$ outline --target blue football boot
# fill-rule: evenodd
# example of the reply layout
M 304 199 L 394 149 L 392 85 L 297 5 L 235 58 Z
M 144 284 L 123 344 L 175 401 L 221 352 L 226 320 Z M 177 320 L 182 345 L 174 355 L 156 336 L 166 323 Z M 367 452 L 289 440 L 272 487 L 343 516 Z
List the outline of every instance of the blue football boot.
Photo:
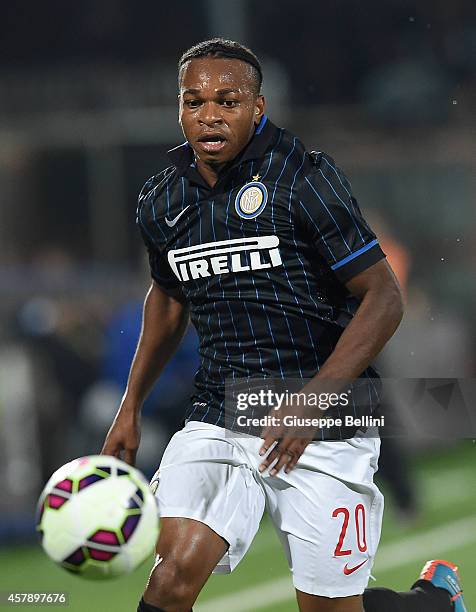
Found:
M 445 589 L 449 592 L 454 608 L 454 612 L 468 612 L 464 602 L 457 566 L 445 560 L 430 560 L 424 566 L 420 575 L 420 580 L 428 580 L 436 587 Z

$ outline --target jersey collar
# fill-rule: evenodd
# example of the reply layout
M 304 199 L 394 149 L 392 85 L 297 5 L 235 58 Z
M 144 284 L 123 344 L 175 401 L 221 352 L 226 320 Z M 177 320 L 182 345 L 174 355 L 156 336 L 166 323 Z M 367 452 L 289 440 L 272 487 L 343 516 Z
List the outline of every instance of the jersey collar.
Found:
M 264 114 L 259 124 L 256 128 L 254 135 L 246 146 L 239 155 L 226 166 L 223 173 L 226 173 L 233 168 L 246 161 L 256 159 L 263 157 L 267 150 L 276 141 L 279 130 Z M 178 174 L 182 176 L 188 174 L 200 176 L 198 172 L 194 167 L 194 156 L 193 151 L 188 142 L 186 142 L 168 151 L 168 156 L 176 167 Z

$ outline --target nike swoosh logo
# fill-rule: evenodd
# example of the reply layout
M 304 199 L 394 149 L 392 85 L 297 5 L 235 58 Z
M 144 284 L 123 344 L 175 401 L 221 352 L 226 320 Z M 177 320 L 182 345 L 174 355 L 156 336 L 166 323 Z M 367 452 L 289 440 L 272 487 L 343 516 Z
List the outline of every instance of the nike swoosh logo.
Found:
M 347 564 L 345 564 L 343 571 L 343 572 L 345 575 L 349 575 L 353 573 L 365 564 L 368 560 L 367 558 L 366 560 L 365 560 L 356 566 L 349 568 Z
M 181 216 L 183 215 L 190 205 L 189 205 L 185 207 L 174 219 L 170 220 L 165 217 L 166 225 L 167 223 L 168 227 L 174 227 Z

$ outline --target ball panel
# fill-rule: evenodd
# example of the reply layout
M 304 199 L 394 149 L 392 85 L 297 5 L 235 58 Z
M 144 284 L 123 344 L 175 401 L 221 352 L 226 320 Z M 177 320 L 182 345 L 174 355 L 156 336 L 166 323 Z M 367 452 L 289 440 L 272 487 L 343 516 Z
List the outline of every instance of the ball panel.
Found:
M 114 558 L 116 556 L 117 552 L 107 551 L 100 550 L 89 547 L 88 546 L 88 550 L 91 558 L 98 561 L 107 562 Z
M 68 499 L 55 494 L 50 494 L 47 499 L 47 503 L 49 508 L 56 510 L 62 507 L 63 505 L 67 500 Z
M 107 466 L 98 466 L 96 469 L 99 471 L 106 473 L 106 474 L 111 475 L 111 467 Z
M 132 515 L 127 517 L 121 529 L 125 542 L 127 542 L 130 538 L 136 529 L 140 519 L 140 515 Z
M 79 490 L 82 490 L 87 487 L 99 481 L 105 479 L 103 478 L 105 477 L 95 473 L 88 476 L 87 476 L 79 481 Z
M 85 551 L 82 547 L 79 548 L 66 558 L 62 562 L 73 566 L 78 567 L 82 565 L 86 560 L 86 556 Z
M 120 544 L 117 534 L 111 531 L 103 530 L 97 530 L 89 540 L 90 541 L 102 544 L 114 546 L 119 546 Z
M 54 488 L 62 490 L 71 493 L 73 489 L 73 484 L 72 480 L 68 479 L 64 479 L 56 484 L 55 486 L 54 484 Z

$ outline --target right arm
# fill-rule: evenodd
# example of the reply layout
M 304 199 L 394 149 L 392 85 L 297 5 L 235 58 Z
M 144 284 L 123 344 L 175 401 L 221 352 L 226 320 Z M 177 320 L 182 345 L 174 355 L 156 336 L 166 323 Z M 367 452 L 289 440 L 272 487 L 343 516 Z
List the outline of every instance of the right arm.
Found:
M 166 293 L 154 280 L 145 298 L 141 333 L 130 371 L 127 386 L 118 411 L 105 439 L 102 454 L 111 455 L 118 457 L 124 452 L 124 460 L 133 465 L 140 440 L 140 414 L 143 403 L 159 375 L 177 348 L 185 332 L 189 319 L 188 305 L 181 294 L 180 290 Z

